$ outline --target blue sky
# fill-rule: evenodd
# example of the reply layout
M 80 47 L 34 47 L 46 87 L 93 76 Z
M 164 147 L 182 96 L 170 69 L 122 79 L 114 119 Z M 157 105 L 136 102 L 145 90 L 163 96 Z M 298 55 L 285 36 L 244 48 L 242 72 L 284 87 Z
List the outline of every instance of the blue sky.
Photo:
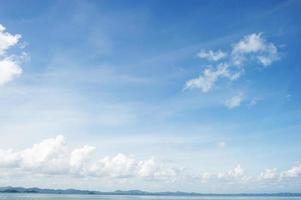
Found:
M 301 98 L 299 77 L 301 73 L 299 55 L 300 41 L 300 2 L 296 1 L 154 1 L 114 1 L 2 1 L 0 8 L 0 23 L 2 27 L 0 37 L 0 148 L 0 184 L 34 186 L 56 188 L 79 188 L 103 190 L 128 189 L 142 189 L 152 191 L 176 190 L 206 192 L 259 192 L 300 191 L 301 176 L 300 125 L 301 116 L 300 103 Z

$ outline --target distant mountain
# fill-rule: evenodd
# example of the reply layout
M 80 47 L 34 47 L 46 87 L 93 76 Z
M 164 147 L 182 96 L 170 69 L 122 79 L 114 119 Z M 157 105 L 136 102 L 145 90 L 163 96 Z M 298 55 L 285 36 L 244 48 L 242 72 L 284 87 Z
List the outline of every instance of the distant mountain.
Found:
M 10 187 L 0 187 L 0 193 L 28 193 L 51 194 L 71 194 L 94 195 L 146 195 L 169 196 L 296 196 L 301 197 L 301 193 L 234 193 L 230 194 L 214 193 L 205 193 L 183 192 L 179 191 L 175 192 L 149 192 L 138 190 L 129 190 L 125 191 L 119 190 L 111 192 L 107 192 L 93 191 L 87 190 L 65 189 L 43 189 L 34 187 L 34 188 L 12 187 L 8 186 Z

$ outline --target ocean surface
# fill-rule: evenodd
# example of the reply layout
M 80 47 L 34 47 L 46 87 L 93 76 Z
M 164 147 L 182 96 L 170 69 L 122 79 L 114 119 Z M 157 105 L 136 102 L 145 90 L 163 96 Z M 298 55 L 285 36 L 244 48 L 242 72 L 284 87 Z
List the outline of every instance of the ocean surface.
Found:
M 116 195 L 111 195 L 113 196 L 107 195 L 68 195 L 46 194 L 9 194 L 4 193 L 0 194 L 0 200 L 301 200 L 301 197 L 245 197 L 247 196 L 241 197 L 237 196 L 235 197 L 231 197 L 227 196 L 223 197 L 221 196 L 217 197 L 207 196 L 196 197 L 184 196 L 142 196 L 120 195 L 122 196 Z

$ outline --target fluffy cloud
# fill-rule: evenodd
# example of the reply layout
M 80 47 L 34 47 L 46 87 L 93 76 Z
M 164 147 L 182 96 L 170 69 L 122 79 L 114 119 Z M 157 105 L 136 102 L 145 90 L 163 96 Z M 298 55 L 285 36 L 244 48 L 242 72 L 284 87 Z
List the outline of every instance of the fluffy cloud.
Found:
M 240 106 L 241 102 L 244 100 L 244 96 L 243 93 L 240 93 L 234 96 L 229 99 L 228 98 L 225 102 L 226 107 L 229 107 L 227 108 L 232 109 L 236 107 Z
M 0 60 L 0 86 L 3 85 L 8 82 L 12 80 L 21 75 L 22 71 L 22 70 L 15 60 L 14 60 L 10 58 L 5 58 Z
M 150 180 L 169 180 L 176 177 L 178 171 L 176 169 L 162 163 L 156 162 L 154 158 L 152 158 L 145 160 L 137 160 L 131 156 L 127 156 L 123 154 L 118 154 L 115 156 L 109 156 L 99 159 L 95 158 L 95 147 L 89 146 L 85 146 L 72 150 L 69 149 L 63 136 L 60 135 L 55 138 L 47 139 L 24 150 L 16 152 L 12 150 L 0 150 L 0 168 L 8 170 L 17 169 L 27 173 L 52 175 L 83 176 L 106 178 L 138 178 Z
M 232 169 L 231 169 L 227 172 L 218 173 L 217 176 L 219 178 L 224 178 L 229 179 L 236 178 L 240 178 L 244 177 L 244 169 L 242 169 L 241 165 L 238 164 L 237 166 Z
M 301 164 L 296 164 L 298 165 L 293 166 L 290 168 L 281 172 L 277 172 L 279 171 L 275 168 L 267 169 L 260 173 L 259 178 L 261 180 L 271 180 L 286 181 L 290 180 L 291 181 L 296 180 L 300 180 L 301 176 Z
M 67 170 L 66 165 L 67 149 L 65 145 L 65 141 L 64 137 L 60 135 L 55 138 L 47 139 L 38 144 L 33 145 L 32 147 L 19 152 L 20 158 L 20 167 L 26 170 L 42 173 L 57 174 L 63 173 Z
M 14 167 L 18 166 L 19 159 L 20 159 L 18 154 L 14 152 L 10 149 L 11 150 L 4 150 L 0 149 L 0 167 Z
M 136 169 L 137 161 L 133 158 L 129 156 L 127 156 L 123 154 L 117 154 L 116 156 L 110 157 L 108 156 L 104 158 L 99 160 L 92 166 L 91 171 L 94 175 L 101 176 L 106 176 L 114 178 L 121 178 L 134 177 L 136 174 Z
M 220 183 L 225 182 L 236 182 L 247 181 L 251 179 L 251 176 L 246 175 L 245 171 L 241 166 L 239 163 L 238 165 L 234 167 L 234 168 L 224 172 L 214 173 L 204 172 L 201 176 L 201 182 L 206 183 L 212 181 L 217 181 Z
M 20 64 L 24 58 L 23 55 L 19 56 L 13 55 L 9 55 L 7 54 L 7 50 L 8 50 L 17 44 L 21 38 L 21 35 L 17 34 L 13 35 L 7 32 L 4 26 L 0 24 L 0 86 L 5 84 L 16 78 L 22 74 L 22 69 L 20 66 Z
M 209 51 L 203 50 L 202 50 L 196 55 L 200 58 L 205 59 L 212 61 L 217 61 L 222 59 L 226 57 L 227 55 L 226 53 L 220 50 L 216 51 L 208 50 Z
M 13 35 L 7 32 L 5 32 L 6 28 L 2 25 L 0 23 L 0 55 L 4 54 L 6 51 L 8 49 L 13 46 L 17 44 L 21 37 L 22 36 L 18 34 L 14 35 Z
M 278 50 L 275 44 L 266 41 L 263 37 L 261 33 L 255 33 L 245 36 L 239 41 L 231 46 L 230 52 L 224 52 L 220 50 L 215 52 L 211 50 L 206 51 L 202 50 L 198 55 L 199 58 L 206 59 L 210 61 L 219 61 L 223 58 L 222 62 L 218 63 L 214 66 L 206 67 L 203 71 L 199 77 L 186 81 L 185 87 L 190 89 L 194 88 L 201 89 L 202 92 L 206 92 L 210 91 L 220 78 L 224 78 L 231 81 L 239 79 L 243 75 L 246 70 L 247 66 L 255 63 L 262 66 L 268 66 L 279 59 L 279 55 Z
M 260 173 L 259 178 L 262 179 L 276 179 L 278 177 L 277 170 L 276 168 L 271 168 L 273 169 L 265 169 L 264 171 Z
M 234 65 L 241 65 L 250 60 L 255 58 L 261 64 L 265 66 L 267 66 L 271 64 L 279 58 L 278 53 L 277 47 L 272 43 L 269 43 L 263 38 L 261 33 L 254 33 L 244 37 L 244 38 L 237 43 L 233 45 L 232 56 L 232 60 Z
M 178 175 L 178 170 L 172 167 L 162 164 L 158 165 L 153 158 L 150 159 L 145 161 L 140 161 L 138 164 L 138 169 L 139 167 L 138 174 L 141 178 L 142 177 L 149 179 L 156 180 L 170 180 L 174 178 Z
M 301 164 L 297 164 L 299 165 L 294 166 L 290 169 L 281 173 L 281 176 L 287 178 L 300 178 L 301 176 Z
M 72 174 L 81 174 L 81 175 L 86 173 L 87 169 L 86 170 L 86 165 L 91 161 L 93 157 L 93 153 L 95 152 L 95 147 L 91 146 L 84 146 L 84 147 L 76 149 L 75 149 L 71 152 L 70 159 L 70 170 Z
M 199 177 L 200 183 L 217 184 L 249 183 L 257 181 L 260 183 L 267 183 L 271 181 L 279 180 L 279 184 L 289 180 L 298 180 L 301 176 L 301 164 L 295 166 L 280 173 L 274 168 L 265 170 L 256 176 L 250 176 L 238 163 L 234 168 L 227 171 L 218 172 L 214 173 L 210 172 L 206 172 L 200 175 L 192 174 L 193 171 L 182 170 L 183 168 L 179 166 L 173 166 L 162 161 L 159 161 L 152 157 L 147 159 L 139 160 L 132 156 L 119 153 L 113 156 L 106 156 L 101 158 L 97 157 L 97 152 L 95 147 L 86 145 L 82 147 L 71 149 L 68 146 L 63 136 L 60 135 L 54 138 L 47 139 L 26 149 L 18 151 L 0 149 L 0 173 L 9 176 L 13 176 L 17 172 L 18 176 L 27 175 L 43 175 L 61 177 L 91 177 L 105 180 L 113 180 L 122 181 L 132 179 L 142 181 L 161 181 L 165 182 L 186 181 L 190 182 Z
M 238 43 L 234 44 L 232 53 L 234 54 L 238 54 L 251 53 L 260 51 L 264 49 L 264 41 L 262 38 L 260 33 L 254 33 L 246 36 L 241 40 Z

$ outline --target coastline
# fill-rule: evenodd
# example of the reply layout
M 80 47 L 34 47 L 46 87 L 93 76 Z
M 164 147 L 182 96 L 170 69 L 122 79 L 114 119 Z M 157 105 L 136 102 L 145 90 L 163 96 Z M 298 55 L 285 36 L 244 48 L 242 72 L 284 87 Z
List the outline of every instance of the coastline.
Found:
M 6 187 L 0 187 L 0 193 L 12 193 L 35 194 L 58 194 L 81 195 L 119 195 L 142 196 L 210 196 L 223 197 L 227 196 L 234 197 L 287 197 L 301 197 L 301 193 L 297 192 L 287 192 L 267 193 L 207 193 L 187 192 L 183 192 L 179 191 L 173 192 L 150 192 L 138 190 L 128 190 L 124 191 L 120 190 L 109 192 L 105 192 L 89 190 L 66 189 L 45 189 L 37 188 L 13 187 L 10 186 Z

